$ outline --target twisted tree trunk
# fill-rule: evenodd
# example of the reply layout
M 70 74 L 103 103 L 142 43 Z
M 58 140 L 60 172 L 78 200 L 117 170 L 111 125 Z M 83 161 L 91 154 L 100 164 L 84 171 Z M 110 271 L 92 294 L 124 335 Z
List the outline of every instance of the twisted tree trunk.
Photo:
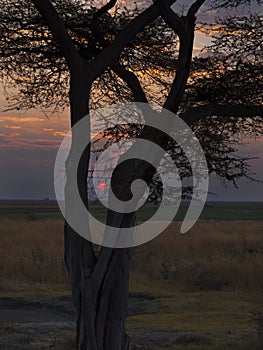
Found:
M 102 247 L 99 253 L 95 254 L 93 244 L 82 237 L 65 221 L 65 262 L 70 276 L 73 300 L 77 310 L 77 326 L 76 349 L 87 350 L 123 350 L 128 349 L 129 343 L 124 324 L 127 310 L 130 267 L 131 249 L 113 249 Z M 88 105 L 90 88 L 88 71 L 80 69 L 71 79 L 70 102 L 72 127 L 85 116 L 88 116 Z M 78 186 L 80 195 L 83 202 L 88 209 L 88 199 L 87 178 L 89 163 L 90 150 L 88 146 L 82 155 L 78 168 Z M 67 181 L 65 191 L 66 210 L 79 210 L 71 205 L 73 200 L 70 188 L 72 184 L 70 175 L 75 163 L 72 158 L 73 151 L 79 135 L 73 129 L 71 150 L 66 165 Z M 108 225 L 119 227 L 133 227 L 135 218 L 134 214 L 116 215 L 108 213 Z M 87 129 L 87 140 L 90 130 Z

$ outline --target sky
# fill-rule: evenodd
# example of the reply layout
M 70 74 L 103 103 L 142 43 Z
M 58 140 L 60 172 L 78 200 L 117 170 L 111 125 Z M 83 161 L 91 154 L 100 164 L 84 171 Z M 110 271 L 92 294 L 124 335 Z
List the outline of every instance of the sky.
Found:
M 40 111 L 36 110 L 3 112 L 6 106 L 3 90 L 0 89 L 0 199 L 43 199 L 45 198 L 54 199 L 53 170 L 57 152 L 60 145 L 69 128 L 69 113 L 67 110 L 59 116 L 55 115 L 48 118 Z M 232 186 L 225 188 L 219 179 L 211 175 L 209 191 L 214 194 L 208 196 L 208 200 L 229 201 L 263 201 L 263 186 L 261 183 L 251 182 L 245 179 L 241 179 L 238 184 L 240 188 L 237 189 Z M 239 151 L 243 154 L 259 158 L 251 162 L 251 173 L 254 173 L 255 178 L 263 180 L 263 150 L 262 152 L 263 138 L 256 141 L 251 140 L 249 145 L 239 145 Z M 211 38 L 197 33 L 195 41 L 195 53 L 197 54 L 201 47 L 209 42 Z
M 0 114 L 0 199 L 34 199 L 55 198 L 53 186 L 53 170 L 57 152 L 60 145 L 69 128 L 69 116 L 67 111 L 59 116 L 52 116 L 48 119 L 40 111 L 32 110 L 23 112 L 5 112 Z M 263 201 L 263 185 L 243 179 L 239 181 L 239 189 L 236 189 L 232 186 L 225 189 L 220 180 L 213 176 L 210 179 L 210 191 L 215 194 L 208 197 L 210 200 L 245 201 Z M 262 150 L 263 140 L 261 139 L 255 142 L 253 139 L 249 145 L 240 146 L 240 153 L 259 158 L 252 162 L 251 172 L 253 172 L 258 179 L 263 179 L 263 155 Z M 3 109 L 4 101 L 2 96 L 0 112 Z

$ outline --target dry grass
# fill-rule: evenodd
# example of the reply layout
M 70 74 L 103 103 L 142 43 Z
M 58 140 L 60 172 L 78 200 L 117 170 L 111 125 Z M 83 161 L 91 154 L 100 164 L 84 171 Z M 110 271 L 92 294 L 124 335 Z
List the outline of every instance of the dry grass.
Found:
M 2 267 L 0 274 L 0 287 L 6 289 L 15 289 L 24 288 L 29 284 L 62 284 L 66 285 L 68 278 L 65 270 L 63 258 L 63 224 L 62 220 L 43 220 L 35 221 L 2 219 L 0 225 L 0 264 Z
M 176 285 L 191 289 L 214 290 L 220 290 L 225 288 L 238 289 L 263 289 L 263 222 L 229 222 L 208 221 L 197 223 L 189 234 L 181 235 L 179 232 L 179 223 L 174 223 L 162 234 L 156 239 L 142 246 L 136 247 L 136 252 L 133 258 L 133 274 L 132 279 L 138 282 L 142 281 L 166 279 Z
M 244 289 L 263 290 L 263 266 L 262 262 L 263 254 L 263 222 L 226 222 L 209 221 L 197 223 L 190 233 L 183 235 L 178 233 L 179 224 L 174 223 L 161 235 L 156 239 L 142 246 L 136 247 L 133 259 L 132 285 L 159 283 L 164 280 L 179 288 L 188 289 L 214 290 L 229 289 L 240 290 Z M 36 285 L 40 286 L 46 284 L 67 286 L 68 279 L 63 260 L 63 222 L 59 220 L 48 220 L 28 221 L 24 219 L 14 220 L 2 219 L 0 223 L 0 264 L 2 268 L 0 272 L 0 289 L 5 290 L 20 289 L 28 285 Z

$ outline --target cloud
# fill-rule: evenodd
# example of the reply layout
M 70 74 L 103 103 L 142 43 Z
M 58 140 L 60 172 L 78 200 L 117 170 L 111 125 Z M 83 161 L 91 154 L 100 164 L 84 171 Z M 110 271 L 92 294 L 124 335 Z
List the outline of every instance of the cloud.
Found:
M 193 50 L 196 51 L 200 51 L 204 48 L 200 47 L 195 47 L 197 46 L 193 47 Z
M 43 128 L 42 130 L 46 132 L 50 132 L 55 130 L 52 128 Z
M 16 137 L 20 135 L 19 133 L 0 133 L 0 137 L 7 139 Z
M 54 132 L 53 135 L 54 136 L 60 136 L 65 137 L 67 134 L 67 132 L 63 132 L 57 131 L 58 132 Z
M 21 126 L 13 125 L 5 125 L 4 127 L 7 129 L 21 129 Z
M 35 139 L 30 142 L 30 143 L 37 144 L 44 144 L 44 145 L 52 143 L 48 140 L 43 139 L 37 138 L 39 139 Z
M 47 120 L 45 118 L 37 117 L 24 117 L 6 116 L 1 116 L 0 122 L 9 121 L 19 123 L 37 122 L 42 122 Z

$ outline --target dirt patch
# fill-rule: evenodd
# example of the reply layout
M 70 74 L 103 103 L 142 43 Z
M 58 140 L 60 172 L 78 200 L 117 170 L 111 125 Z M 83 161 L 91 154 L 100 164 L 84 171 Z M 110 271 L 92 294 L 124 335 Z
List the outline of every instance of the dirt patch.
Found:
M 70 299 L 66 298 L 54 299 L 19 299 L 1 298 L 0 303 L 0 350 L 20 350 L 25 349 L 29 350 L 50 349 L 50 348 L 67 350 L 73 348 L 72 341 L 74 337 L 76 315 L 74 307 Z M 142 295 L 138 294 L 131 294 L 129 303 L 128 315 L 132 316 L 146 312 L 150 309 L 151 303 L 151 298 L 146 298 Z M 133 343 L 136 337 L 135 330 L 131 334 Z

